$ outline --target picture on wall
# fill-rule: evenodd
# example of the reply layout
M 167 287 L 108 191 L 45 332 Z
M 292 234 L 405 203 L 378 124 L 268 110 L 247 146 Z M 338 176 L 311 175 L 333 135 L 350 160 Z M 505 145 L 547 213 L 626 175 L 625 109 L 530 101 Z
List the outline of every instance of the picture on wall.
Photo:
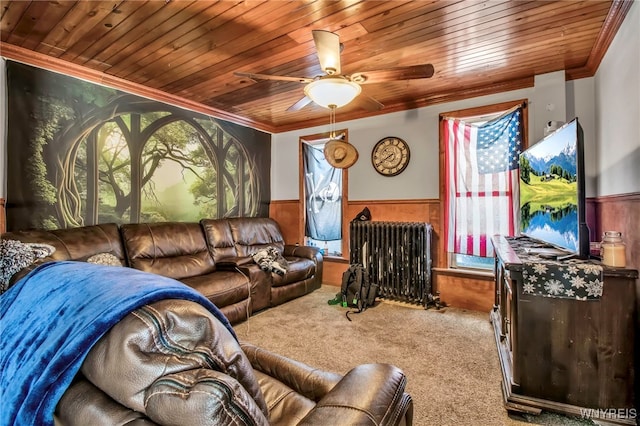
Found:
M 103 223 L 127 223 L 173 221 L 197 221 L 202 218 L 249 216 L 267 217 L 270 197 L 270 134 L 78 79 L 7 60 L 8 105 L 7 154 L 7 230 L 68 228 Z

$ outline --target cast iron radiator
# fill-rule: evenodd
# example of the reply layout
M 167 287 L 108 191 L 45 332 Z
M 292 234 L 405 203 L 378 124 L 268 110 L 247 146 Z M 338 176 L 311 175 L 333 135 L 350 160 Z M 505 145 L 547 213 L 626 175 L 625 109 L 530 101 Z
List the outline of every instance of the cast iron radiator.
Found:
M 367 271 L 371 282 L 379 285 L 378 295 L 383 298 L 421 304 L 426 307 L 434 299 L 431 293 L 431 240 L 432 228 L 430 224 L 417 222 L 397 222 L 353 221 L 350 225 L 350 264 L 358 263 L 363 265 Z

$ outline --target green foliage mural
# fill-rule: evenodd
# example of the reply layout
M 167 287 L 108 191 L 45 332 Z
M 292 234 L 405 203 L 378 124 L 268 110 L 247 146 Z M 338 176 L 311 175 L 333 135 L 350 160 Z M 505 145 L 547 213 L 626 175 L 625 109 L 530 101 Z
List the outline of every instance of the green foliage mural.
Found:
M 267 216 L 269 199 L 270 136 L 265 133 L 83 81 L 8 61 L 7 72 L 9 91 L 7 226 L 9 230 L 36 228 L 62 228 L 112 222 L 196 221 L 204 217 Z

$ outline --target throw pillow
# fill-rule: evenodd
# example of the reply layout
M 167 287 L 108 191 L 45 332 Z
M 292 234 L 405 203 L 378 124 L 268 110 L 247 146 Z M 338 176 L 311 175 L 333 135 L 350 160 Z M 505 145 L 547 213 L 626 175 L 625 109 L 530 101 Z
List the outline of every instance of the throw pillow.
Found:
M 37 243 L 25 243 L 20 241 L 4 239 L 0 241 L 0 295 L 8 290 L 10 281 L 13 275 L 36 262 L 38 260 L 51 255 L 56 249 L 52 246 L 47 244 Z
M 122 261 L 116 256 L 111 253 L 99 253 L 89 257 L 86 261 L 90 263 L 109 266 L 123 266 Z

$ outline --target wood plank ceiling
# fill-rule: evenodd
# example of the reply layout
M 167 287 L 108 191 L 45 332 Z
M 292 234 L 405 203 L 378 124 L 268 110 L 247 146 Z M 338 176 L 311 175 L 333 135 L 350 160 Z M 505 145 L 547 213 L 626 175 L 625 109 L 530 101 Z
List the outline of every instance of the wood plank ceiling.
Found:
M 194 109 L 269 132 L 280 132 L 328 123 L 329 111 L 313 104 L 294 112 L 286 110 L 303 96 L 303 83 L 268 80 L 255 81 L 235 76 L 234 71 L 302 77 L 322 76 L 311 31 L 319 28 L 337 33 L 343 46 L 341 57 L 343 74 L 429 63 L 436 69 L 433 78 L 365 84 L 362 91 L 385 105 L 381 111 L 366 111 L 355 102 L 337 110 L 337 121 L 353 119 L 503 91 L 532 86 L 534 75 L 565 70 L 568 79 L 592 76 L 633 1 L 629 0 L 543 1 L 466 0 L 410 1 L 311 0 L 299 1 L 175 1 L 71 1 L 2 1 L 0 54 L 7 58 L 52 69 Z

